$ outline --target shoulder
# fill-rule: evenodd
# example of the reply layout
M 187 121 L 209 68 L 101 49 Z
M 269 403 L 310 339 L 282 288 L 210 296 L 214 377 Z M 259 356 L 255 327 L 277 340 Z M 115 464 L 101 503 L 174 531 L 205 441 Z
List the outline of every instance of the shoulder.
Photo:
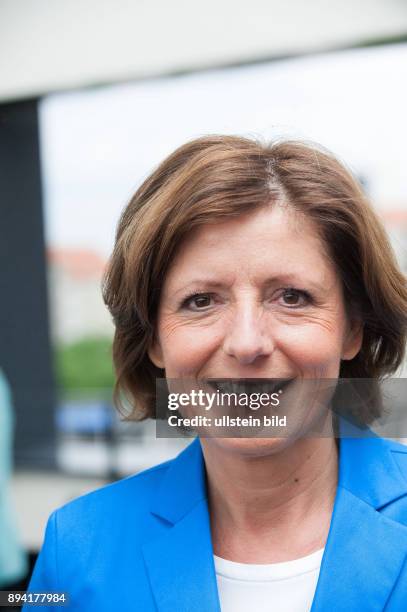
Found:
M 116 525 L 120 525 L 124 529 L 127 522 L 135 524 L 143 525 L 143 521 L 150 513 L 151 502 L 161 483 L 162 479 L 174 460 L 172 459 L 137 474 L 115 482 L 81 496 L 71 501 L 54 511 L 51 516 L 55 521 L 56 526 L 59 532 L 69 533 L 72 528 L 77 532 L 80 527 L 90 533 L 96 531 L 100 528 L 105 529 L 109 525 L 109 532 L 114 531 Z
M 407 493 L 407 444 L 403 443 L 387 440 L 383 442 L 387 447 L 393 459 L 405 480 L 406 482 L 406 495 Z
M 383 514 L 391 513 L 394 518 L 403 524 L 407 523 L 407 447 L 399 442 L 379 437 L 369 430 L 356 432 L 359 437 L 345 438 L 340 439 L 339 466 L 339 480 L 338 485 L 349 491 Z
M 383 444 L 386 445 L 389 450 L 393 452 L 403 454 L 401 455 L 406 455 L 407 453 L 407 439 L 406 442 L 402 443 L 398 441 L 387 439 L 381 439 Z
M 373 468 L 376 472 L 385 481 L 388 479 L 392 480 L 396 476 L 405 476 L 407 488 L 407 445 L 394 440 L 378 436 L 367 430 L 366 437 L 353 438 L 342 441 L 347 454 L 355 469 L 355 464 L 359 464 L 365 473 L 367 469 Z
M 370 443 L 374 452 L 380 453 L 380 452 L 389 454 L 395 463 L 402 476 L 406 477 L 406 488 L 407 486 L 407 444 L 390 439 L 380 438 L 372 438 Z
M 381 509 L 382 514 L 388 518 L 401 524 L 407 527 L 407 445 L 392 441 L 387 440 L 382 442 L 388 450 L 394 467 L 393 475 L 390 468 L 386 475 L 389 479 L 390 487 L 394 487 L 394 496 Z
M 29 589 L 42 592 L 49 591 L 65 591 L 68 584 L 72 601 L 82 601 L 84 596 L 96 596 L 97 585 L 104 585 L 114 590 L 113 584 L 131 583 L 130 569 L 132 574 L 141 577 L 144 571 L 142 551 L 145 542 L 160 535 L 167 525 L 156 518 L 151 510 L 152 503 L 168 470 L 174 463 L 173 459 L 138 474 L 121 480 L 84 495 L 73 500 L 54 511 L 48 521 L 43 545 L 37 561 Z M 97 604 L 91 609 L 106 609 Z M 117 586 L 116 593 L 122 589 Z

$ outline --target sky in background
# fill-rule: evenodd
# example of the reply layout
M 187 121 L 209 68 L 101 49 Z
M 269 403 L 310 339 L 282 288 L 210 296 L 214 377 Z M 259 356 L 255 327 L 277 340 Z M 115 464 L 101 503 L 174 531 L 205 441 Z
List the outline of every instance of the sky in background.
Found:
M 355 172 L 366 180 L 369 192 L 377 208 L 407 209 L 406 147 L 407 139 L 406 111 L 407 107 L 407 44 L 347 51 L 174 77 L 170 77 L 49 96 L 41 103 L 41 152 L 43 164 L 46 239 L 49 246 L 67 248 L 83 248 L 93 250 L 106 257 L 111 253 L 115 228 L 121 211 L 135 190 L 157 164 L 178 146 L 190 139 L 207 133 L 221 133 L 270 138 L 282 135 L 314 140 L 331 149 Z

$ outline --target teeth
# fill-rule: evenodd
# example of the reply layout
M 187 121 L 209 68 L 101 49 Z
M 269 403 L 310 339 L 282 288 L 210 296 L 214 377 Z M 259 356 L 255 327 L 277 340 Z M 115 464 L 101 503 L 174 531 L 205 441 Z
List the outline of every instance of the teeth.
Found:
M 231 379 L 229 380 L 213 380 L 209 382 L 213 388 L 218 390 L 222 393 L 234 393 L 238 395 L 243 393 L 249 395 L 253 393 L 266 393 L 271 394 L 276 392 L 288 384 L 289 380 L 285 379 L 263 380 L 256 381 L 252 380 L 250 382 L 245 380 L 235 380 Z

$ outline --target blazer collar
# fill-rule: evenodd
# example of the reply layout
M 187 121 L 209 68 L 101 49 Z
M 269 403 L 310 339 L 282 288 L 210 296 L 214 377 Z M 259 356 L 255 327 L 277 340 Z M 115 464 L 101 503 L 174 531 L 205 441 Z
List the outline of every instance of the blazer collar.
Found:
M 164 519 L 173 524 L 177 523 L 181 519 L 199 502 L 206 499 L 207 495 L 206 486 L 206 478 L 202 451 L 199 439 L 195 437 L 195 440 L 188 446 L 170 463 L 152 504 L 151 509 L 152 513 Z
M 407 556 L 407 527 L 388 518 L 378 510 L 407 494 L 407 483 L 398 466 L 407 460 L 407 453 L 375 436 L 367 430 L 355 430 L 353 426 L 341 423 L 339 481 L 329 533 L 311 612 L 323 612 L 334 608 L 337 612 L 360 609 L 383 610 Z M 205 470 L 200 442 L 197 438 L 168 466 L 151 508 L 152 513 L 169 524 L 163 536 L 144 545 L 144 555 L 158 610 L 162 612 L 186 612 L 193 609 L 199 612 L 219 612 L 220 608 L 215 573 L 207 499 Z

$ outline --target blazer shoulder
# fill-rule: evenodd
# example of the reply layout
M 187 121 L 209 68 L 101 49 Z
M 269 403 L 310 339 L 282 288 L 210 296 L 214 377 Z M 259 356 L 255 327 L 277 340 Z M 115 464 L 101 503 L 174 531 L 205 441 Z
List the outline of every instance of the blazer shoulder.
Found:
M 152 498 L 157 490 L 164 475 L 175 460 L 171 459 L 141 472 L 127 477 L 75 498 L 57 509 L 52 513 L 56 518 L 57 523 L 65 528 L 89 521 L 93 524 L 97 523 L 99 518 L 104 522 L 107 517 L 117 520 L 118 517 L 125 518 L 130 511 L 134 520 L 139 515 L 145 514 L 149 509 Z
M 407 445 L 391 440 L 385 440 L 384 443 L 387 448 L 392 459 L 393 466 L 395 471 L 393 473 L 398 482 L 402 483 L 398 490 L 399 493 L 397 497 L 381 508 L 381 513 L 385 516 L 407 527 Z
M 403 444 L 393 441 L 387 441 L 388 446 L 392 457 L 406 482 L 406 494 L 407 492 L 407 444 Z
M 407 443 L 402 443 L 397 441 L 393 439 L 386 439 L 382 438 L 383 441 L 392 452 L 395 452 L 403 454 L 407 454 Z
M 380 450 L 377 447 L 377 441 L 380 445 L 382 450 L 388 453 L 393 460 L 392 465 L 396 467 L 397 474 L 401 475 L 402 479 L 405 483 L 405 493 L 407 496 L 407 444 L 396 441 L 392 439 L 378 437 L 372 439 L 372 448 L 373 454 Z
M 407 444 L 396 440 L 388 438 L 377 437 L 372 439 L 374 444 L 380 444 L 381 448 L 385 451 L 390 452 L 390 455 L 394 458 L 401 458 L 402 463 L 406 457 L 407 459 Z

